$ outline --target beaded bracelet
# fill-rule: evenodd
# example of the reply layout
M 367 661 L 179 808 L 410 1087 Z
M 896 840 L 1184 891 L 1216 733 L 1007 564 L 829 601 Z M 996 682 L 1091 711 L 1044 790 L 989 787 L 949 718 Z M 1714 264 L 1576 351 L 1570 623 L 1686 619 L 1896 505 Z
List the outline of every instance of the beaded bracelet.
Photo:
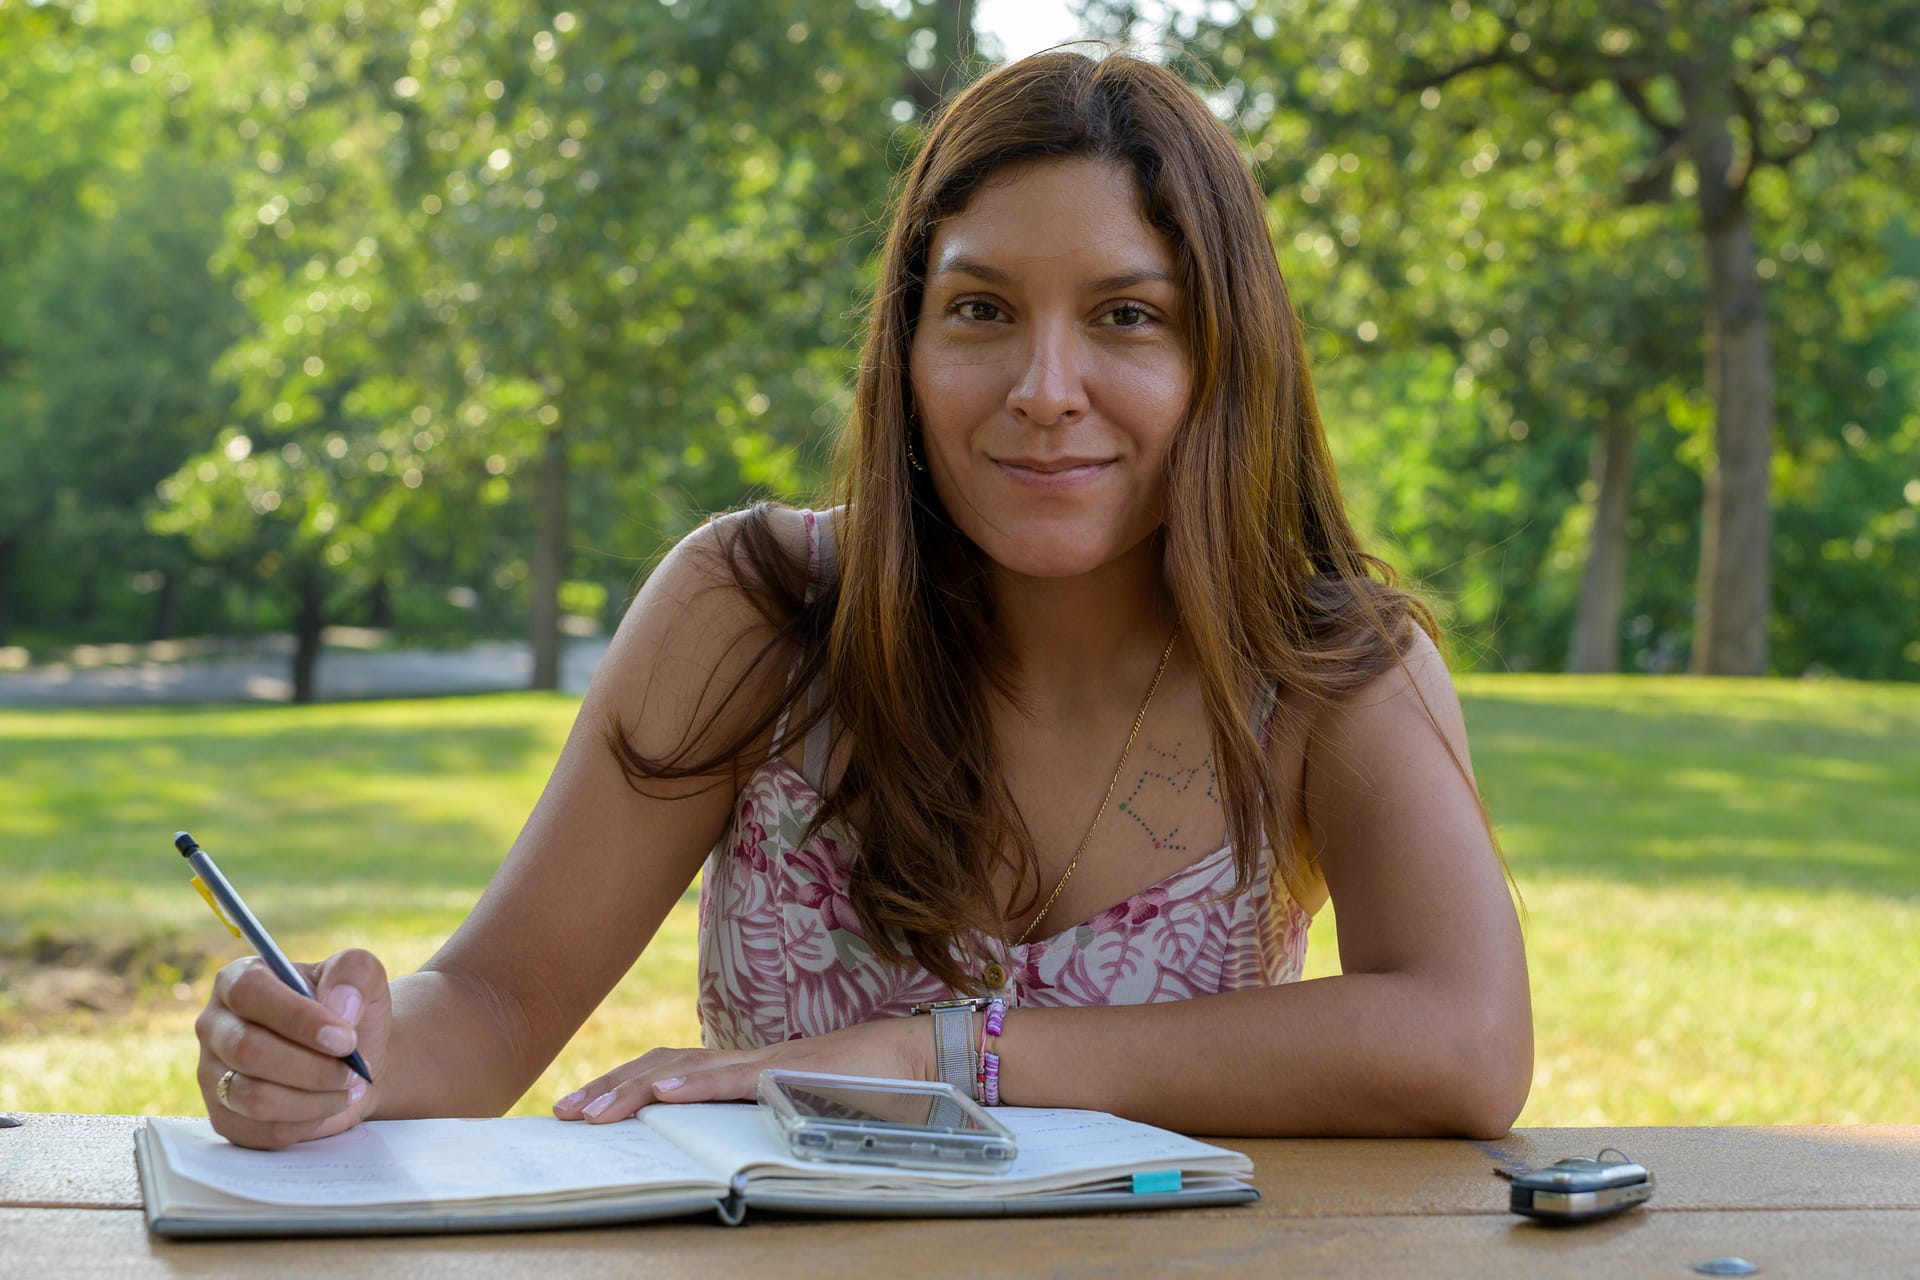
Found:
M 1000 1105 L 999 1086 L 1000 1058 L 994 1046 L 1002 1031 L 1007 1010 L 1006 1000 L 997 997 L 987 1001 L 981 1042 L 982 1047 L 977 1078 L 976 1098 L 989 1107 Z

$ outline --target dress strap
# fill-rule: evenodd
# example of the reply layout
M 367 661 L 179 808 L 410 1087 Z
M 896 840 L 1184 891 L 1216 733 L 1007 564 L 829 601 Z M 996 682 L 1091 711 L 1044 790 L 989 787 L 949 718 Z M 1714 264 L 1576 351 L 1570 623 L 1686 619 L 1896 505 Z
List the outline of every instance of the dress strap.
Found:
M 831 749 L 831 716 L 822 715 L 809 731 L 805 741 L 802 774 L 817 794 L 824 795 L 828 759 Z M 820 586 L 833 576 L 835 562 L 832 520 L 821 518 L 809 520 L 810 542 L 810 571 L 808 599 L 812 599 Z M 826 666 L 824 662 L 807 695 L 808 713 L 826 702 L 828 694 Z
M 1278 682 L 1269 678 L 1261 681 L 1255 696 L 1249 723 L 1263 749 L 1268 745 L 1272 727 L 1272 720 L 1278 705 Z
M 817 513 L 806 509 L 802 514 L 808 542 L 808 579 L 804 598 L 810 602 L 814 595 L 819 576 L 819 563 L 820 551 L 817 527 Z M 793 706 L 790 700 L 782 709 L 774 724 L 773 742 L 778 745 L 784 738 Z M 789 671 L 787 682 L 789 687 L 800 666 L 800 659 L 796 658 Z M 809 758 L 811 753 L 809 742 Z

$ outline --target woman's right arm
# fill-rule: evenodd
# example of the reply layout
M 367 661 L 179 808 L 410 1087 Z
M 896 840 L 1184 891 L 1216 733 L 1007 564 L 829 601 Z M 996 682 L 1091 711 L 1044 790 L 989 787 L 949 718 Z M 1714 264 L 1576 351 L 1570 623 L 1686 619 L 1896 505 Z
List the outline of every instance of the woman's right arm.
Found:
M 309 1001 L 276 982 L 258 961 L 240 961 L 222 970 L 196 1028 L 201 1047 L 198 1077 L 215 1129 L 240 1145 L 272 1148 L 334 1133 L 368 1118 L 500 1114 L 525 1091 L 642 951 L 722 833 L 735 797 L 732 774 L 674 783 L 648 782 L 645 796 L 630 786 L 605 738 L 616 715 L 642 755 L 668 756 L 703 724 L 700 747 L 717 748 L 778 697 L 789 663 L 783 655 L 747 670 L 772 629 L 735 583 L 724 554 L 730 523 L 722 519 L 688 536 L 648 579 L 603 658 L 547 787 L 475 910 L 420 972 L 389 983 L 376 958 L 352 949 L 308 969 L 320 1000 Z M 337 1056 L 357 1045 L 376 1081 L 363 1092 Z M 775 512 L 776 530 L 804 556 L 804 530 L 796 513 Z M 226 1070 L 236 1072 L 224 1104 L 216 1093 Z M 741 691 L 715 718 L 727 693 Z

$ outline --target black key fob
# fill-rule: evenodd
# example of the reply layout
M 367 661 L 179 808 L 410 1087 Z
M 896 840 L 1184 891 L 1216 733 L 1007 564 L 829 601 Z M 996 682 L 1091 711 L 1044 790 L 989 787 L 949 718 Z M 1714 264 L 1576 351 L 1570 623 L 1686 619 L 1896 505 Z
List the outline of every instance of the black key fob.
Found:
M 1570 1158 L 1539 1168 L 1518 1171 L 1510 1175 L 1510 1206 L 1513 1212 L 1546 1221 L 1577 1222 L 1612 1215 L 1648 1201 L 1654 1189 L 1654 1178 L 1643 1166 L 1629 1161 Z

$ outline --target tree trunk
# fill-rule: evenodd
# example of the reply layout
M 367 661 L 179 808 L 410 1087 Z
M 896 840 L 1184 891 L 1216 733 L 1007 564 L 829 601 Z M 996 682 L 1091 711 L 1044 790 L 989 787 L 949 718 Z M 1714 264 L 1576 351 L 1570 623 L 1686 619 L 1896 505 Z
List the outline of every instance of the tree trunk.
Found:
M 367 626 L 376 630 L 389 630 L 394 624 L 394 612 L 389 575 L 383 574 L 374 580 L 368 591 L 366 606 Z
M 1698 199 L 1707 259 L 1706 387 L 1715 404 L 1714 451 L 1706 479 L 1692 666 L 1694 674 L 1758 676 L 1766 673 L 1771 584 L 1770 464 L 1773 400 L 1769 339 L 1744 176 L 1735 176 L 1733 141 L 1727 123 L 1732 106 L 1724 75 L 1687 74 L 1680 78 L 1689 147 L 1698 176 Z
M 1627 558 L 1626 522 L 1631 500 L 1637 423 L 1629 413 L 1612 410 L 1593 448 L 1592 478 L 1596 488 L 1593 517 L 1568 660 L 1568 671 L 1579 673 L 1612 673 L 1620 670 L 1620 617 L 1623 605 Z
M 295 647 L 292 670 L 293 702 L 303 704 L 315 701 L 316 675 L 324 621 L 325 575 L 318 565 L 308 565 L 299 570 L 296 578 L 298 595 L 294 624 Z
M 14 623 L 14 611 L 17 589 L 19 560 L 22 541 L 16 536 L 0 537 L 0 646 L 8 643 Z
M 80 572 L 77 577 L 78 584 L 73 609 L 74 625 L 79 635 L 90 640 L 101 639 L 97 623 L 99 591 L 99 574 L 97 570 L 90 568 Z
M 180 575 L 170 570 L 160 570 L 160 585 L 156 593 L 153 612 L 148 637 L 149 641 L 160 641 L 172 639 L 178 629 L 180 606 Z
M 931 25 L 936 37 L 930 65 L 925 71 L 909 71 L 908 92 L 922 118 L 929 116 L 953 93 L 970 79 L 974 57 L 974 13 L 976 0 L 937 0 L 937 8 Z
M 559 591 L 566 569 L 566 553 L 569 540 L 568 463 L 561 426 L 552 427 L 546 434 L 536 487 L 535 536 L 530 578 L 530 621 L 534 661 L 531 689 L 553 691 L 559 689 L 561 649 Z

